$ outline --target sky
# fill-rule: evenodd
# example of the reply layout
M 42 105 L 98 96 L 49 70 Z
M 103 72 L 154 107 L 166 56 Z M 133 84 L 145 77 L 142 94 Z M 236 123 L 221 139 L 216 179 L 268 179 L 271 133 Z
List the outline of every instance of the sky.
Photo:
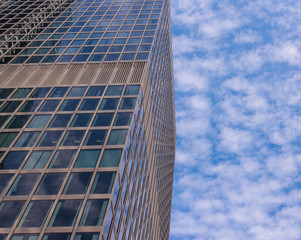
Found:
M 301 46 L 301 1 L 291 0 L 254 0 L 250 1 L 214 0 L 171 0 L 176 111 L 177 129 L 177 145 L 170 240 L 251 240 L 301 240 Z

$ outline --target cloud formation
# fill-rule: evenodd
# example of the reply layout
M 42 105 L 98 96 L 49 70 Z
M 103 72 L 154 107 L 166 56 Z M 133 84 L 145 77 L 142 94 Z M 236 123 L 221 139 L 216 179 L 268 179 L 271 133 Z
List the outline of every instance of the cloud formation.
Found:
M 226 240 L 301 240 L 301 235 L 301 58 L 301 3 L 288 0 L 245 1 L 191 0 L 171 0 L 173 32 L 174 64 L 178 140 L 171 229 L 171 239 Z

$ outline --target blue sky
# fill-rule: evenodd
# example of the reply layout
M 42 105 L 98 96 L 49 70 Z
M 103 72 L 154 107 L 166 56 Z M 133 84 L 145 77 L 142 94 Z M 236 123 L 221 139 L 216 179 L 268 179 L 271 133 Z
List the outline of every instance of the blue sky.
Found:
M 301 2 L 289 0 L 254 0 L 250 1 L 210 0 L 171 0 L 172 18 L 177 130 L 177 146 L 171 231 L 171 240 L 200 239 L 237 240 L 301 240 L 301 82 Z

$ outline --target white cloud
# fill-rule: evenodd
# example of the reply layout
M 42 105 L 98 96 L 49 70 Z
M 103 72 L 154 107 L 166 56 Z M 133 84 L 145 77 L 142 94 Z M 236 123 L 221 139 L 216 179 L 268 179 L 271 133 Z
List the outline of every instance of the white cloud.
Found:
M 172 0 L 172 15 L 174 34 L 173 44 L 175 56 L 174 61 L 177 119 L 178 144 L 171 229 L 171 239 L 261 240 L 301 240 L 301 217 L 300 213 L 301 195 L 300 187 L 301 157 L 301 109 L 301 42 L 299 38 L 301 31 L 301 3 L 294 1 L 251 1 L 247 2 L 207 0 Z

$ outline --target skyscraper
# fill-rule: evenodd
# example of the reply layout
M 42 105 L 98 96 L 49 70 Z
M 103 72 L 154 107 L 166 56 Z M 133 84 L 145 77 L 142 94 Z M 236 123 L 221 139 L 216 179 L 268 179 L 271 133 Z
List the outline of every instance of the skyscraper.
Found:
M 0 157 L 0 239 L 25 240 L 63 240 L 68 239 L 85 240 L 108 239 L 168 239 L 169 235 L 175 148 L 175 124 L 170 25 L 169 0 L 6 0 L 0 9 Z

